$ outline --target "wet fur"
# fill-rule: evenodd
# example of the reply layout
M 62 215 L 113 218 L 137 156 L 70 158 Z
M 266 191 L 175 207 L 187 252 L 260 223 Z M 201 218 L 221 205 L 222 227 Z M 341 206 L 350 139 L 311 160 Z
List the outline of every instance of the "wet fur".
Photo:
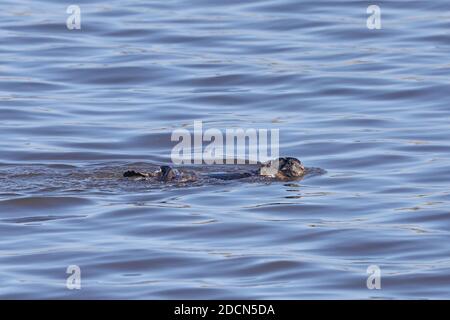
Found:
M 290 157 L 284 157 L 261 164 L 259 169 L 254 172 L 249 172 L 237 174 L 236 173 L 212 174 L 208 176 L 210 177 L 222 180 L 235 180 L 253 176 L 260 176 L 267 177 L 282 181 L 286 181 L 299 179 L 306 173 L 306 169 L 298 159 Z M 138 172 L 133 170 L 125 172 L 122 176 L 127 177 L 137 177 L 148 178 L 153 177 L 160 181 L 167 182 L 175 180 L 182 182 L 196 181 L 197 177 L 194 172 L 182 171 L 181 172 L 166 165 L 165 166 L 161 166 L 159 171 L 147 173 Z

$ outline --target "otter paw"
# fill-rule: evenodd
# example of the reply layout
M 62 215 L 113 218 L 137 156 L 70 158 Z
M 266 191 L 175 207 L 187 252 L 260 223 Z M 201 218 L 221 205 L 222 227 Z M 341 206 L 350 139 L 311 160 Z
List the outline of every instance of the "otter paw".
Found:
M 134 171 L 135 170 L 128 170 L 130 171 L 126 171 L 123 175 L 125 177 L 146 177 L 146 175 L 142 173 Z

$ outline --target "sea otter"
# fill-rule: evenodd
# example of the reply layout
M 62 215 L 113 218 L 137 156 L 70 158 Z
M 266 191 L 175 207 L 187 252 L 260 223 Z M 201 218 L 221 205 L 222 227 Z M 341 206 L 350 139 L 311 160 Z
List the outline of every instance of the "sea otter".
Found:
M 206 174 L 207 177 L 222 180 L 233 180 L 256 176 L 264 177 L 282 181 L 296 180 L 301 178 L 307 173 L 307 169 L 303 165 L 298 159 L 291 157 L 283 157 L 258 165 L 259 167 L 255 170 L 240 172 L 210 173 Z M 196 181 L 200 178 L 199 174 L 191 170 L 175 169 L 169 166 L 163 165 L 156 171 L 147 173 L 131 170 L 127 171 L 122 175 L 125 177 L 131 177 L 152 178 L 164 182 L 176 181 L 179 182 L 191 182 Z

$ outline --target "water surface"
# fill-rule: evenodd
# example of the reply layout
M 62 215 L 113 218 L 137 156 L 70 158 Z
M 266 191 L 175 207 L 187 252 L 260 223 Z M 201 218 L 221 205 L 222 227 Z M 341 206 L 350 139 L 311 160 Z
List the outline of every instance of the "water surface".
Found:
M 82 11 L 82 30 L 68 30 L 65 24 L 67 3 L 53 0 L 30 1 L 4 0 L 0 3 L 0 298 L 137 299 L 203 299 L 442 298 L 450 298 L 450 159 L 450 80 L 450 4 L 446 1 L 376 1 L 382 11 L 382 30 L 367 30 L 367 1 L 307 1 L 285 0 L 239 1 L 209 1 L 76 0 Z M 126 168 L 170 163 L 172 130 L 192 127 L 194 120 L 202 120 L 205 128 L 280 128 L 280 153 L 300 158 L 306 165 L 327 169 L 327 174 L 292 183 L 224 183 L 177 187 L 125 181 L 120 176 Z M 77 264 L 82 270 L 82 290 L 66 289 L 66 267 Z M 382 269 L 382 290 L 367 290 L 367 266 L 376 265 Z

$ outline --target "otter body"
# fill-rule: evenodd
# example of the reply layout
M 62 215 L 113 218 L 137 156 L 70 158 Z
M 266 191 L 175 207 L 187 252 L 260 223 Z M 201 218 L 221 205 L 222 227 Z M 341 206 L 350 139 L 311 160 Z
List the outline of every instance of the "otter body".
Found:
M 124 172 L 123 176 L 125 177 L 146 178 L 164 182 L 169 182 L 173 181 L 180 182 L 193 182 L 199 180 L 203 176 L 210 178 L 222 180 L 234 180 L 257 176 L 282 181 L 297 180 L 301 178 L 308 172 L 303 165 L 298 159 L 290 157 L 284 157 L 261 164 L 260 163 L 257 169 L 244 172 L 224 172 L 203 174 L 203 175 L 191 170 L 175 169 L 169 166 L 161 166 L 159 170 L 152 172 L 145 173 L 132 170 Z

